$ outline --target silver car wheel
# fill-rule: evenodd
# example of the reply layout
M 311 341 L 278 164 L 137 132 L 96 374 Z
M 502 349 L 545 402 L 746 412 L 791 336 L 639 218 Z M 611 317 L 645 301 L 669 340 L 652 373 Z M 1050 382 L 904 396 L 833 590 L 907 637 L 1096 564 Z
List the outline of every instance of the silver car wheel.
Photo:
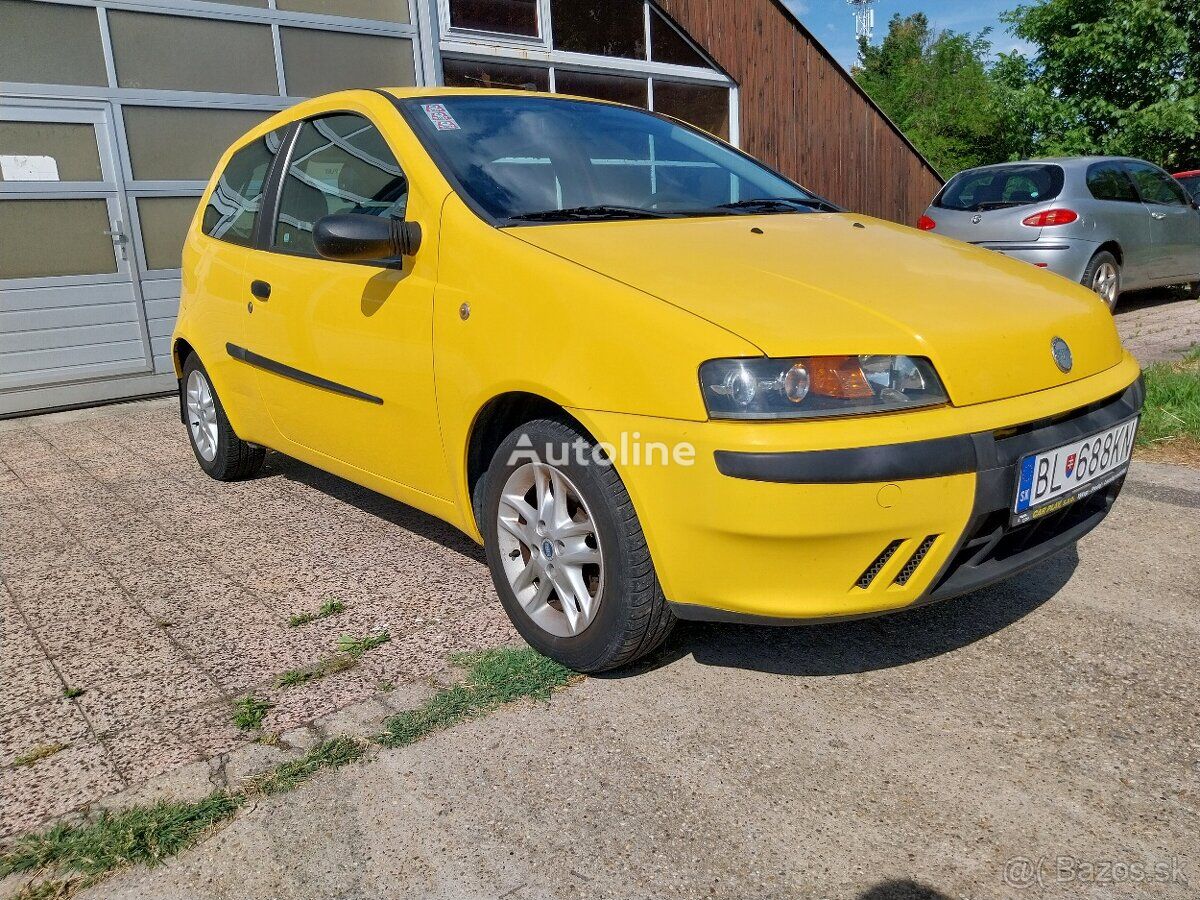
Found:
M 504 572 L 521 608 L 538 627 L 559 638 L 580 635 L 593 621 L 603 599 L 604 563 L 594 520 L 576 485 L 565 473 L 543 462 L 525 463 L 510 474 L 502 490 L 497 513 L 497 539 Z
M 200 456 L 207 462 L 212 462 L 217 454 L 218 432 L 214 395 L 206 377 L 199 369 L 194 369 L 189 375 L 186 386 L 186 404 L 188 424 L 194 445 Z
M 1119 270 L 1115 264 L 1108 262 L 1102 262 L 1096 269 L 1093 275 L 1091 288 L 1106 304 L 1110 308 L 1114 307 L 1118 299 L 1119 283 Z

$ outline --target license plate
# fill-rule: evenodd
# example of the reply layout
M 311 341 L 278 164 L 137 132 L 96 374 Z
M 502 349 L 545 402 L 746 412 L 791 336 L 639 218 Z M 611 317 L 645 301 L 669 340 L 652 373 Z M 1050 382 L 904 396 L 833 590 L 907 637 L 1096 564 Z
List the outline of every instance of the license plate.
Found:
M 1135 417 L 1091 436 L 1042 452 L 1022 457 L 1012 519 L 1012 524 L 1021 524 L 1058 510 L 1109 485 L 1123 475 L 1130 460 L 1138 423 Z

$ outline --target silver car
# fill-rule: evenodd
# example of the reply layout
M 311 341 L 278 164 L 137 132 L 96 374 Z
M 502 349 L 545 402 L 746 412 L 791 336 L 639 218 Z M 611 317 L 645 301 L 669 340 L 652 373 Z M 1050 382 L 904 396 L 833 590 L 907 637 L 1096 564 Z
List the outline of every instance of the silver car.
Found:
M 1200 296 L 1200 207 L 1168 173 L 1146 161 L 1116 157 L 1076 157 L 1006 163 L 972 169 L 957 174 L 944 186 L 918 223 L 919 228 L 992 249 L 1070 278 L 1094 290 L 1113 309 L 1122 291 L 1172 284 L 1188 284 L 1192 296 Z

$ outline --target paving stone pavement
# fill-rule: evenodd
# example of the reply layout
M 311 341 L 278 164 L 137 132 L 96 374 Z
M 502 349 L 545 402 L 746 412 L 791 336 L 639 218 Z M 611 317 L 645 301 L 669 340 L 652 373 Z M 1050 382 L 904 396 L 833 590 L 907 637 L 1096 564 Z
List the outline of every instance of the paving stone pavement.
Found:
M 1200 345 L 1200 300 L 1181 299 L 1178 291 L 1160 290 L 1134 293 L 1123 296 L 1115 314 L 1118 330 L 1125 345 L 1143 365 L 1180 358 L 1194 346 Z
M 479 548 L 455 530 L 423 514 L 286 457 L 270 453 L 262 478 L 234 484 L 212 482 L 196 466 L 171 399 L 152 400 L 0 422 L 0 774 L 0 840 L 184 766 L 219 757 L 253 739 L 230 722 L 231 703 L 251 691 L 276 703 L 262 724 L 270 732 L 286 732 L 373 697 L 417 697 L 451 676 L 448 654 L 512 642 L 516 636 L 497 601 Z M 286 690 L 273 686 L 276 675 L 330 656 L 340 635 L 360 636 L 386 629 L 392 640 L 365 655 L 357 667 Z M 292 629 L 286 619 L 335 599 L 347 605 L 341 614 Z M 59 745 L 63 748 L 32 764 L 16 764 L 26 753 Z

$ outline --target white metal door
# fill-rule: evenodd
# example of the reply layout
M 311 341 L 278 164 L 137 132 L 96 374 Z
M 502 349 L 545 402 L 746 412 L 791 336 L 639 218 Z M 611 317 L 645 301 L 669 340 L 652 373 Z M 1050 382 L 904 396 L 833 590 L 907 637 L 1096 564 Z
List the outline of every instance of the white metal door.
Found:
M 0 396 L 8 412 L 23 405 L 11 394 L 40 387 L 151 371 L 152 359 L 131 256 L 126 205 L 110 106 L 106 101 L 3 100 L 0 104 Z

